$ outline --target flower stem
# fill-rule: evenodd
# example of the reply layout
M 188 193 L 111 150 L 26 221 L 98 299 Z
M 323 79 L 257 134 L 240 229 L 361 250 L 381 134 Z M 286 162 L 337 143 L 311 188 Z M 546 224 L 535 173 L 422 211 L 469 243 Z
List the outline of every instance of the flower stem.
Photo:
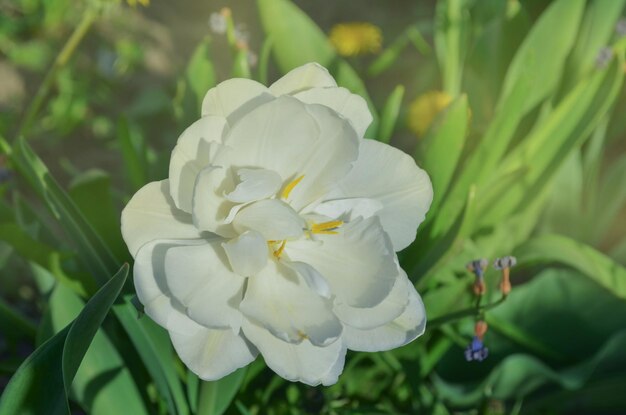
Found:
M 65 66 L 83 39 L 86 35 L 97 17 L 97 12 L 91 8 L 87 8 L 83 14 L 81 20 L 57 56 L 53 64 L 48 71 L 29 106 L 26 110 L 23 118 L 17 133 L 17 137 L 24 136 L 27 134 L 46 99 L 57 77 L 58 71 Z
M 440 326 L 466 317 L 475 315 L 496 307 L 501 304 L 506 300 L 507 296 L 503 296 L 498 300 L 490 304 L 482 305 L 482 306 L 478 304 L 477 306 L 465 309 L 436 318 L 428 322 L 428 328 L 432 329 L 432 328 Z

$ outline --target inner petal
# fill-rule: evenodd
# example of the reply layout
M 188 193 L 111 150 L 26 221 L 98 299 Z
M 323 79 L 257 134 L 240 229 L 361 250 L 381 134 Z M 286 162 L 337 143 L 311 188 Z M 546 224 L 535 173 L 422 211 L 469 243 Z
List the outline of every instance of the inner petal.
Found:
M 240 181 L 232 192 L 225 195 L 228 200 L 238 203 L 244 203 L 268 198 L 275 195 L 282 185 L 282 179 L 276 172 L 261 168 L 242 168 L 237 170 L 236 174 Z
M 266 240 L 261 234 L 255 231 L 247 231 L 235 238 L 222 244 L 234 272 L 242 276 L 248 277 L 257 273 L 265 266 L 268 258 L 268 249 Z
M 274 199 L 265 199 L 251 204 L 240 210 L 235 217 L 232 223 L 233 227 L 239 234 L 249 230 L 257 231 L 267 240 L 277 241 L 281 240 L 296 239 L 303 235 L 307 223 L 288 204 L 282 201 Z

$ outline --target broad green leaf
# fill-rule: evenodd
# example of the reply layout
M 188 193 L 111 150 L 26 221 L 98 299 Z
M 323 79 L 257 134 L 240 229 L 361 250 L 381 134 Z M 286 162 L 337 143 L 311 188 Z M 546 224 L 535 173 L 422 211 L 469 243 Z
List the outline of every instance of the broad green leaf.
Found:
M 127 413 L 143 413 L 147 412 L 137 385 L 134 380 L 122 357 L 110 339 L 102 330 L 98 330 L 93 339 L 91 346 L 80 363 L 71 390 L 71 399 L 75 400 L 90 414 Z M 84 303 L 75 293 L 63 286 L 57 284 L 49 298 L 47 315 L 45 319 L 47 323 L 40 334 L 42 336 L 49 336 L 59 331 L 82 311 Z M 71 357 L 71 349 L 67 349 L 64 353 Z
M 125 297 L 122 303 L 114 305 L 113 312 L 124 328 L 135 348 L 139 353 L 148 372 L 151 376 L 160 395 L 167 403 L 169 413 L 175 413 L 184 415 L 188 414 L 189 410 L 180 380 L 179 381 L 175 366 L 174 353 L 167 332 L 147 317 L 139 318 L 136 310 L 129 297 Z
M 79 258 L 86 264 L 97 284 L 101 286 L 108 280 L 108 276 L 117 268 L 117 261 L 102 239 L 93 229 L 82 213 L 67 194 L 61 188 L 50 174 L 46 166 L 34 152 L 24 139 L 19 138 L 12 149 L 4 140 L 0 140 L 0 145 L 5 153 L 9 155 L 18 171 L 27 179 L 34 190 L 44 201 L 55 217 L 72 240 L 79 254 Z
M 559 82 L 565 61 L 576 39 L 586 0 L 556 0 L 543 12 L 516 53 L 507 72 L 503 85 L 500 101 L 506 100 L 515 88 L 521 77 L 526 77 L 525 73 L 530 73 L 535 84 L 519 110 L 524 114 L 553 93 Z
M 466 44 L 469 38 L 469 16 L 467 8 L 468 4 L 467 0 L 438 0 L 436 8 L 436 19 L 435 44 L 438 61 L 441 69 L 443 81 L 443 90 L 455 98 L 461 93 L 461 83 L 465 58 Z
M 198 114 L 200 111 L 202 101 L 207 91 L 216 84 L 216 72 L 210 56 L 210 38 L 206 36 L 198 45 L 194 51 L 186 69 L 186 77 L 189 84 L 190 88 L 194 95 L 197 106 Z
M 617 297 L 626 300 L 626 269 L 602 253 L 585 244 L 563 236 L 552 234 L 545 234 L 534 238 L 517 248 L 515 252 L 519 263 L 525 265 L 559 263 L 574 268 L 608 290 Z
M 19 139 L 12 150 L 5 141 L 0 140 L 0 145 L 10 156 L 22 174 L 30 181 L 31 185 L 65 227 L 68 233 L 95 280 L 100 284 L 108 280 L 108 269 L 116 267 L 116 261 L 111 252 L 68 195 L 58 185 L 42 162 L 23 139 Z M 172 359 L 162 359 L 160 354 L 164 349 L 164 341 L 169 347 L 169 341 L 162 338 L 158 342 L 148 334 L 143 326 L 150 323 L 138 322 L 135 308 L 128 300 L 123 303 L 113 307 L 113 312 L 124 328 L 137 350 L 141 350 L 140 355 L 160 394 L 168 402 L 170 413 L 186 413 L 186 405 L 180 384 L 175 375 L 174 363 Z
M 130 180 L 131 190 L 135 191 L 142 187 L 148 180 L 148 167 L 146 145 L 143 137 L 134 124 L 124 117 L 121 117 L 118 122 L 117 131 L 117 138 L 119 147 L 123 158 L 126 175 Z
M 530 355 L 520 354 L 511 355 L 504 359 L 477 388 L 463 388 L 451 383 L 447 383 L 440 378 L 436 378 L 434 384 L 441 397 L 452 405 L 467 406 L 478 405 L 487 392 L 491 398 L 505 400 L 523 397 L 543 387 L 544 394 L 547 390 L 554 390 L 554 386 L 561 390 L 571 391 L 580 394 L 575 392 L 597 379 L 607 379 L 612 372 L 623 379 L 623 374 L 618 371 L 626 370 L 626 363 L 623 350 L 626 346 L 626 331 L 622 330 L 614 335 L 592 358 L 580 364 L 564 370 L 555 370 L 540 360 Z M 623 405 L 626 401 L 622 395 L 622 399 L 618 401 Z M 578 406 L 573 412 L 580 411 Z
M 115 255 L 117 259 L 121 260 L 129 258 L 128 251 L 122 239 L 119 221 L 119 212 L 113 201 L 110 176 L 103 171 L 93 169 L 85 172 L 74 178 L 69 187 L 69 194 L 74 202 L 107 246 Z
M 423 147 L 419 157 L 420 166 L 428 172 L 433 185 L 434 197 L 431 209 L 436 211 L 448 188 L 460 158 L 468 131 L 468 123 L 469 109 L 466 95 L 462 95 L 453 102 L 444 113 L 439 116 L 434 127 L 430 129 L 423 142 Z
M 503 304 L 487 313 L 487 321 L 490 327 L 484 340 L 490 351 L 490 357 L 478 367 L 475 362 L 464 362 L 461 348 L 452 349 L 446 358 L 439 363 L 438 370 L 441 380 L 457 382 L 462 379 L 467 387 L 458 388 L 436 382 L 438 391 L 458 405 L 473 405 L 481 399 L 488 390 L 495 399 L 507 399 L 524 396 L 543 386 L 545 391 L 550 384 L 571 389 L 580 388 L 594 377 L 599 378 L 609 373 L 623 373 L 626 367 L 623 349 L 626 338 L 622 322 L 626 316 L 626 302 L 613 296 L 586 276 L 572 270 L 546 270 L 525 284 L 516 286 Z M 516 274 L 513 269 L 512 277 L 515 282 Z M 538 357 L 527 356 L 530 351 Z
M 597 191 L 597 196 L 594 200 L 596 208 L 589 213 L 596 219 L 588 225 L 594 233 L 594 243 L 601 243 L 602 239 L 607 237 L 615 224 L 619 224 L 619 213 L 623 210 L 626 205 L 626 186 L 624 186 L 624 179 L 626 176 L 626 155 L 622 157 L 608 166 L 600 181 Z M 621 228 L 623 230 L 623 222 Z
M 257 3 L 262 25 L 266 34 L 273 39 L 273 52 L 280 71 L 284 73 L 309 62 L 316 62 L 327 68 L 337 55 L 326 36 L 310 17 L 289 0 L 258 0 Z
M 405 90 L 404 86 L 398 85 L 389 96 L 382 111 L 379 130 L 377 137 L 378 140 L 385 143 L 389 143 L 393 134 L 398 119 Z
M 240 387 L 246 374 L 246 368 L 241 368 L 229 375 L 217 381 L 203 382 L 200 387 L 200 391 L 198 409 L 198 415 L 221 415 L 227 410 Z
M 42 345 L 26 359 L 11 379 L 0 399 L 0 414 L 14 415 L 20 413 L 69 414 L 67 398 L 72 381 L 98 329 L 121 290 L 128 274 L 128 265 L 125 265 L 94 295 L 74 321 Z

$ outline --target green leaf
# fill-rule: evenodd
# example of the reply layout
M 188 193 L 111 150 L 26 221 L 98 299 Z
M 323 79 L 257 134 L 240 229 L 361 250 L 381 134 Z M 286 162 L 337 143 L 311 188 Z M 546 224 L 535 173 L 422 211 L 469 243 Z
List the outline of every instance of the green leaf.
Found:
M 496 223 L 514 211 L 524 208 L 531 198 L 540 195 L 558 169 L 570 154 L 585 140 L 604 118 L 613 104 L 622 85 L 624 74 L 622 70 L 623 59 L 620 55 L 607 69 L 597 72 L 591 77 L 581 82 L 530 134 L 502 163 L 501 168 L 497 175 L 503 175 L 515 170 L 526 169 L 525 177 L 512 186 L 498 204 L 492 205 L 482 214 L 492 223 Z
M 469 16 L 467 8 L 469 2 L 465 0 L 441 0 L 437 2 L 436 14 L 435 46 L 438 60 L 442 74 L 444 91 L 456 98 L 461 91 L 461 83 L 465 56 L 465 52 L 468 48 L 466 44 L 469 38 Z
M 90 300 L 76 319 L 60 332 L 47 341 L 28 357 L 11 379 L 0 399 L 0 414 L 35 413 L 60 414 L 69 414 L 67 398 L 72 381 L 98 329 L 121 290 L 128 276 L 128 267 L 126 263 Z
M 148 180 L 148 167 L 146 146 L 145 141 L 135 125 L 131 124 L 126 117 L 121 117 L 118 122 L 117 133 L 118 144 L 122 154 L 126 175 L 130 180 L 131 186 L 131 190 L 135 191 L 142 187 Z
M 198 412 L 199 415 L 221 415 L 227 410 L 241 385 L 246 373 L 246 368 L 242 368 L 229 375 L 217 381 L 205 382 L 201 383 Z
M 24 316 L 8 304 L 4 299 L 0 297 L 0 329 L 4 335 L 11 339 L 18 339 L 22 337 L 31 338 L 35 339 L 36 331 L 36 324 Z
M 397 85 L 389 96 L 383 108 L 377 138 L 380 142 L 389 143 L 393 134 L 398 118 L 400 112 L 401 106 L 405 91 L 404 85 Z
M 117 268 L 117 261 L 102 239 L 94 230 L 69 196 L 58 184 L 50 174 L 46 166 L 34 152 L 24 139 L 20 137 L 12 148 L 4 140 L 0 139 L 0 145 L 5 153 L 8 154 L 17 169 L 28 181 L 37 194 L 42 198 L 55 217 L 72 240 L 79 254 L 80 259 L 84 261 L 96 283 L 101 286 L 108 280 L 108 276 Z
M 310 62 L 316 62 L 327 68 L 337 55 L 326 36 L 311 18 L 289 0 L 258 0 L 257 3 L 263 28 L 267 36 L 273 38 L 273 52 L 280 71 L 285 73 L 297 67 Z
M 559 263 L 574 268 L 611 292 L 615 296 L 626 300 L 626 269 L 615 262 L 607 256 L 587 245 L 567 237 L 551 234 L 545 234 L 532 239 L 517 248 L 515 252 L 519 263 L 523 265 Z
M 449 186 L 462 152 L 468 132 L 469 112 L 467 97 L 463 94 L 451 104 L 445 112 L 437 120 L 436 124 L 429 131 L 423 142 L 423 147 L 419 159 L 420 165 L 429 173 L 433 185 L 434 197 L 431 209 L 436 211 Z
M 554 92 L 559 83 L 566 59 L 575 42 L 585 5 L 585 0 L 556 0 L 543 12 L 518 50 L 509 67 L 503 85 L 500 101 L 505 100 L 512 92 L 519 81 L 527 73 L 531 74 L 533 81 L 533 87 L 520 109 L 521 113 L 526 113 Z
M 606 47 L 609 43 L 614 33 L 615 26 L 622 13 L 626 0 L 597 0 L 590 2 L 584 15 L 578 31 L 578 36 L 573 46 L 568 59 L 563 81 L 565 90 L 574 85 L 583 77 L 587 75 L 594 68 L 597 56 L 602 47 Z
M 104 242 L 113 252 L 118 260 L 123 260 L 129 257 L 125 244 L 123 242 L 119 222 L 119 212 L 113 201 L 110 176 L 103 171 L 93 169 L 85 172 L 74 178 L 69 187 L 69 193 L 74 202 Z
M 186 73 L 186 77 L 192 91 L 195 96 L 197 105 L 198 113 L 200 110 L 202 101 L 208 90 L 216 84 L 216 72 L 210 56 L 210 38 L 206 36 L 198 45 L 194 51 L 187 67 Z

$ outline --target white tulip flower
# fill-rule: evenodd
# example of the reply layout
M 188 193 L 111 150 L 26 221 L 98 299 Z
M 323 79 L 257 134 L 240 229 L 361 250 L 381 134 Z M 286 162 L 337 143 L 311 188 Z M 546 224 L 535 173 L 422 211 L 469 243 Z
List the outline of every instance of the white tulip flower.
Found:
M 283 378 L 312 385 L 335 383 L 343 369 L 346 350 L 379 351 L 400 347 L 423 333 L 426 321 L 423 303 L 394 254 L 413 242 L 418 225 L 422 222 L 432 200 L 431 180 L 408 155 L 388 145 L 362 138 L 372 118 L 364 99 L 339 86 L 324 67 L 311 63 L 291 71 L 268 88 L 250 79 L 230 79 L 209 90 L 202 104 L 202 117 L 183 132 L 172 153 L 168 179 L 147 184 L 134 195 L 122 213 L 122 234 L 134 260 L 134 284 L 146 314 L 166 329 L 181 360 L 203 380 L 216 380 L 250 363 L 260 353 L 269 367 Z

